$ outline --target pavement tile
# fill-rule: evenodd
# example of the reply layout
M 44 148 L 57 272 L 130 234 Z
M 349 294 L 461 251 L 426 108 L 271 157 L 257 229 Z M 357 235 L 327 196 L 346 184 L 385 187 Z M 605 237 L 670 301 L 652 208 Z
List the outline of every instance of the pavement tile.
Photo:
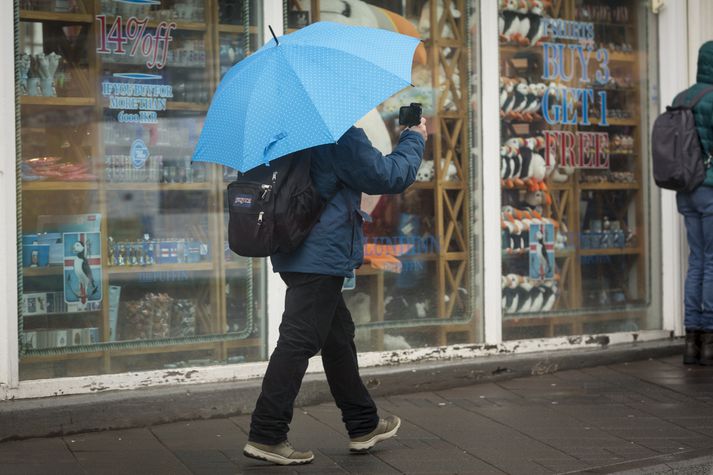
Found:
M 623 429 L 608 429 L 608 433 L 625 440 L 644 439 L 693 439 L 700 435 L 695 432 L 682 428 L 676 426 L 670 425 L 670 427 L 635 427 Z
M 168 449 L 221 449 L 244 445 L 247 439 L 244 433 L 230 421 L 226 419 L 214 419 L 210 420 L 200 420 L 159 425 L 151 427 L 152 432 Z
M 348 473 L 379 474 L 396 474 L 401 472 L 379 458 L 378 454 L 332 454 L 328 456 L 332 461 L 345 469 Z
M 174 455 L 188 468 L 192 474 L 209 475 L 235 474 L 237 467 L 225 454 L 217 450 L 188 450 L 182 449 L 173 451 Z
M 124 452 L 134 450 L 164 450 L 162 445 L 149 429 L 143 429 L 134 429 L 105 432 L 96 432 L 72 435 L 64 437 L 64 441 L 72 452 L 87 451 L 107 451 L 116 450 Z
M 77 462 L 62 438 L 37 438 L 20 441 L 12 441 L 0 443 L 0 461 L 4 464 L 14 464 L 43 465 L 48 463 L 71 464 Z
M 56 475 L 90 475 L 81 466 L 79 463 L 55 463 L 44 465 L 40 465 L 24 463 L 6 463 L 3 461 L 0 472 L 4 475 L 45 475 L 49 474 Z
M 295 409 L 289 439 L 299 449 L 312 449 L 317 457 L 311 465 L 280 468 L 244 457 L 241 452 L 249 431 L 250 415 L 175 423 L 146 428 L 0 443 L 0 474 L 157 474 L 222 474 L 235 473 L 280 474 L 345 473 L 384 474 L 404 473 L 513 474 L 541 474 L 604 470 L 612 464 L 643 461 L 661 455 L 685 454 L 690 451 L 713 449 L 713 368 L 683 367 L 679 357 L 571 371 L 432 392 L 425 392 L 375 399 L 381 415 L 396 414 L 403 419 L 398 436 L 383 443 L 367 455 L 355 455 L 348 453 L 348 440 L 339 409 L 332 403 Z
M 383 451 L 378 454 L 378 458 L 404 473 L 416 473 L 431 472 L 436 468 L 442 473 L 459 473 L 466 471 L 481 473 L 502 473 L 488 464 L 468 453 L 457 449 L 446 450 L 438 449 L 424 449 L 415 453 L 407 450 L 395 450 Z
M 141 451 L 132 450 L 127 452 L 113 451 L 93 451 L 79 452 L 75 454 L 78 461 L 89 474 L 119 474 L 124 475 L 129 473 L 160 475 L 186 475 L 192 473 L 169 451 L 158 452 L 154 450 Z
M 580 460 L 555 460 L 539 459 L 534 461 L 536 463 L 543 466 L 543 467 L 556 473 L 575 471 L 582 470 L 590 468 L 590 465 Z

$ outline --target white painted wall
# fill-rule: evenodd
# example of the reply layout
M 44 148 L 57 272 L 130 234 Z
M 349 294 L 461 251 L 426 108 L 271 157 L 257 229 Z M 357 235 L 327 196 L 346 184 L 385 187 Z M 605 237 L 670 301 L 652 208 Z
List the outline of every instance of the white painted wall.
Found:
M 713 30 L 709 27 L 713 20 L 713 3 L 709 0 L 688 0 L 687 2 L 666 0 L 659 14 L 659 28 L 661 41 L 659 45 L 661 69 L 660 74 L 661 106 L 663 110 L 673 99 L 677 93 L 695 82 L 698 47 L 704 42 L 713 38 Z M 677 212 L 674 192 L 662 190 L 661 196 L 662 218 L 663 280 L 664 284 L 663 303 L 664 328 L 673 330 L 677 336 L 684 334 L 683 321 L 683 292 L 688 250 L 682 218 Z M 688 74 L 680 74 L 684 70 Z
M 0 64 L 4 65 L 3 79 L 0 83 L 0 155 L 0 221 L 2 225 L 0 232 L 0 385 L 18 386 L 18 347 L 17 270 L 16 181 L 15 165 L 16 161 L 15 144 L 15 103 L 13 2 L 0 2 Z
M 14 89 L 9 75 L 0 87 L 0 98 L 6 106 L 0 114 L 0 143 L 4 150 L 0 158 L 0 218 L 4 224 L 0 244 L 0 298 L 4 305 L 0 306 L 0 400 L 16 397 L 39 397 L 55 394 L 89 393 L 97 388 L 116 389 L 132 389 L 143 387 L 148 380 L 154 384 L 187 384 L 248 379 L 262 376 L 267 362 L 227 366 L 191 368 L 191 379 L 183 378 L 178 374 L 168 378 L 163 370 L 151 371 L 134 374 L 103 375 L 75 378 L 29 381 L 18 384 L 17 311 L 16 248 L 15 210 Z M 482 345 L 460 345 L 448 348 L 436 358 L 443 359 L 487 356 L 501 351 L 538 352 L 577 347 L 591 347 L 583 340 L 574 343 L 568 338 L 521 341 L 502 343 L 500 293 L 500 237 L 498 233 L 485 233 L 483 262 L 485 267 L 484 290 L 485 341 L 497 345 L 486 350 Z M 660 43 L 661 72 L 662 103 L 670 102 L 673 94 L 687 85 L 686 77 L 676 77 L 675 72 L 688 70 L 687 57 L 680 53 L 688 48 L 686 36 L 686 10 L 684 2 L 669 0 L 659 16 L 660 32 L 667 40 Z M 672 328 L 680 318 L 680 281 L 681 269 L 681 229 L 671 196 L 662 196 L 664 267 L 664 305 L 665 329 Z M 498 91 L 498 72 L 497 1 L 481 1 L 482 62 L 481 69 L 484 83 L 480 90 Z M 484 208 L 484 229 L 499 229 L 499 164 L 497 160 L 483 160 L 483 184 L 488 206 Z M 268 271 L 268 349 L 274 349 L 284 303 L 285 286 L 278 275 Z M 434 358 L 431 349 L 415 349 L 401 352 L 359 354 L 361 366 L 375 366 Z M 0 63 L 9 65 L 14 63 L 12 12 L 12 2 L 0 2 Z M 282 0 L 264 0 L 264 40 L 271 38 L 267 25 L 271 24 L 277 35 L 282 34 Z M 484 124 L 499 124 L 498 95 L 491 94 L 481 98 Z M 499 134 L 482 134 L 483 156 L 492 156 L 499 151 Z M 639 341 L 662 339 L 668 334 L 664 331 L 645 331 L 638 334 Z M 631 333 L 610 334 L 611 344 L 633 341 Z M 310 363 L 309 372 L 321 370 L 320 360 Z M 706 8 L 711 7 L 710 2 L 694 0 Z M 705 30 L 703 18 L 699 18 L 701 30 Z
M 493 345 L 502 341 L 501 277 L 502 273 L 501 252 L 501 234 L 495 231 L 500 229 L 500 160 L 494 158 L 499 157 L 500 141 L 500 116 L 499 95 L 494 92 L 499 90 L 499 72 L 498 1 L 482 1 L 481 6 L 480 19 L 481 43 L 482 47 L 480 68 L 482 81 L 481 91 L 493 91 L 488 94 L 481 94 L 482 120 L 481 126 L 483 167 L 482 176 L 483 192 L 482 203 L 488 205 L 483 207 L 483 261 L 484 340 Z

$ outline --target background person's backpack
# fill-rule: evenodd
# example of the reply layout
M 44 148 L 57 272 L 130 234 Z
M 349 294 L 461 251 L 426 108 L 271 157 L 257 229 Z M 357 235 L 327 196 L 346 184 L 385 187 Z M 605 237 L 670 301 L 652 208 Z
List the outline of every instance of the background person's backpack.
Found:
M 713 86 L 708 86 L 701 91 L 689 102 L 683 102 L 684 93 L 678 95 L 671 106 L 667 107 L 665 112 L 658 116 L 653 125 L 652 138 L 653 172 L 655 182 L 659 187 L 676 191 L 690 192 L 703 183 L 710 160 L 710 151 L 703 150 L 697 131 L 692 109 L 707 94 L 713 91 Z
M 296 249 L 303 241 L 319 218 L 327 200 L 322 198 L 314 186 L 310 176 L 311 152 L 307 149 L 274 160 L 267 166 L 262 165 L 245 173 L 238 173 L 237 180 L 228 185 L 228 202 L 229 216 L 228 233 L 229 247 L 236 254 L 247 257 L 266 257 L 280 252 L 288 253 Z

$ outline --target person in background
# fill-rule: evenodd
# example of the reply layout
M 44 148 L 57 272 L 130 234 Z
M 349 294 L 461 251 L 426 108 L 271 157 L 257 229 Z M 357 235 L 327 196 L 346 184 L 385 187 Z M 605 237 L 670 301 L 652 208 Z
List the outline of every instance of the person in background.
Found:
M 243 451 L 245 456 L 282 465 L 306 464 L 315 459 L 312 451 L 296 451 L 286 439 L 293 413 L 293 406 L 310 358 L 320 352 L 331 393 L 340 411 L 350 439 L 349 448 L 355 452 L 367 451 L 377 443 L 395 435 L 402 421 L 396 416 L 379 418 L 376 406 L 359 376 L 356 347 L 354 343 L 355 327 L 342 295 L 343 282 L 363 263 L 363 221 L 369 217 L 360 210 L 361 194 L 399 194 L 414 182 L 424 151 L 427 134 L 425 121 L 422 117 L 420 124 L 403 130 L 397 145 L 391 154 L 385 156 L 372 146 L 362 129 L 352 127 L 335 143 L 312 148 L 311 179 L 322 197 L 331 197 L 317 223 L 300 247 L 288 254 L 277 254 L 271 257 L 274 272 L 278 272 L 287 286 L 285 305 L 277 345 L 271 356 L 262 384 L 262 390 L 252 415 L 249 437 Z
M 684 353 L 684 364 L 694 364 L 713 365 L 713 169 L 707 168 L 705 182 L 691 192 L 677 192 L 677 210 L 684 216 L 690 252 L 685 287 L 685 319 L 686 341 Z M 693 110 L 697 130 L 704 152 L 710 156 L 710 152 L 713 148 L 713 93 L 707 93 L 696 105 Z M 693 99 L 704 87 L 713 85 L 713 40 L 702 45 L 699 51 L 696 83 L 678 95 L 685 100 Z

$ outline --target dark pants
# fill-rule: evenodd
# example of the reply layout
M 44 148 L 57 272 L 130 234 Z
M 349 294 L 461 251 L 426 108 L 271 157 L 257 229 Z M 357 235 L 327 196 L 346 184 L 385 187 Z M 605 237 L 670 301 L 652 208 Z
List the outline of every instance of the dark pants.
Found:
M 280 273 L 287 286 L 285 309 L 279 330 L 280 334 L 276 348 L 272 354 L 263 381 L 262 390 L 252 416 L 249 440 L 258 443 L 273 445 L 286 440 L 293 413 L 293 406 L 310 358 L 321 350 L 322 361 L 332 396 L 342 413 L 342 417 L 350 437 L 357 437 L 373 431 L 378 423 L 377 409 L 359 375 L 354 336 L 355 327 L 341 293 L 344 278 L 324 275 L 295 273 Z
M 688 271 L 685 286 L 685 317 L 684 324 L 687 331 L 701 330 L 707 332 L 713 332 L 713 188 L 706 186 L 700 186 L 691 193 L 677 193 L 678 211 L 684 215 L 690 252 L 688 263 Z

